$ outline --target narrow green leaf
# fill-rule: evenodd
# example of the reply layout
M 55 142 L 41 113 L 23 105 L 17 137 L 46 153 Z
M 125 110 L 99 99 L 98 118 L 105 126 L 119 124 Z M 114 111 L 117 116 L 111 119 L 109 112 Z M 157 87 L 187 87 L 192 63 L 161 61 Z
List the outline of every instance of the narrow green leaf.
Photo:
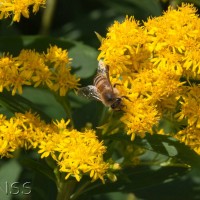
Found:
M 14 37 L 1 36 L 0 39 L 0 52 L 8 52 L 13 55 L 16 56 L 19 54 L 22 49 L 34 49 L 37 51 L 41 52 L 46 51 L 47 47 L 48 49 L 50 45 L 56 45 L 64 49 L 69 49 L 75 45 L 70 41 L 66 41 L 68 40 L 54 38 L 47 36 L 12 36 Z
M 136 166 L 138 167 L 124 169 L 118 176 L 118 180 L 114 183 L 108 182 L 104 185 L 99 182 L 94 183 L 91 187 L 86 189 L 85 193 L 89 193 L 89 195 L 93 194 L 99 194 L 113 192 L 134 192 L 141 189 L 146 188 L 157 186 L 164 183 L 168 181 L 169 182 L 174 180 L 178 177 L 183 176 L 188 170 L 187 168 L 173 167 L 162 167 L 156 170 L 152 170 L 151 168 L 144 166 Z
M 0 105 L 8 109 L 8 110 L 13 112 L 13 113 L 17 112 L 21 112 L 23 113 L 30 110 L 39 114 L 41 118 L 45 120 L 50 122 L 51 120 L 51 118 L 42 111 L 35 106 L 32 102 L 21 96 L 17 94 L 13 96 L 12 96 L 10 92 L 4 91 L 6 92 L 0 93 Z
M 102 41 L 104 38 L 97 32 L 95 32 L 95 33 L 97 37 L 100 42 L 101 44 L 102 42 Z
M 163 146 L 163 142 L 167 143 L 170 146 L 172 146 L 176 148 L 177 154 L 173 157 L 175 157 L 185 163 L 195 168 L 200 168 L 200 156 L 194 151 L 189 147 L 182 143 L 168 136 L 155 134 L 153 135 L 147 135 L 146 138 L 153 148 L 158 150 L 158 154 L 159 153 L 170 156 L 169 155 L 167 151 L 167 155 L 166 153 L 166 149 L 164 150 L 163 148 L 159 148 L 159 151 L 158 148 L 159 147 Z M 143 141 L 139 140 L 137 140 L 137 144 L 139 141 L 139 143 Z
M 37 160 L 37 161 L 27 157 L 20 157 L 19 161 L 21 165 L 25 167 L 33 170 L 43 174 L 44 175 L 50 179 L 55 182 L 56 180 L 52 169 L 47 166 L 44 162 L 41 162 L 41 160 Z

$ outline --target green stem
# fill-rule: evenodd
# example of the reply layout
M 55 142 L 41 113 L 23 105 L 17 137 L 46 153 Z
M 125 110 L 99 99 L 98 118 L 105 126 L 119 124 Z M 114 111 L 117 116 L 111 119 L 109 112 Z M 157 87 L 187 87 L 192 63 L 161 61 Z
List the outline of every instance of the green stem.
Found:
M 76 184 L 76 180 L 65 180 L 61 182 L 60 183 L 58 187 L 58 194 L 56 200 L 69 200 L 73 199 L 71 197 L 74 191 L 75 186 Z
M 174 1 L 176 0 L 170 0 L 169 2 L 170 6 L 174 9 L 176 9 L 179 3 L 180 3 L 179 0 L 177 1 L 178 0 Z
M 79 197 L 82 193 L 82 191 L 84 191 L 84 189 L 92 182 L 88 181 L 82 185 L 74 194 L 71 199 L 72 200 L 76 200 L 78 196 Z
M 51 27 L 52 21 L 55 11 L 57 1 L 55 0 L 48 0 L 46 4 L 47 5 L 43 12 L 41 27 L 40 34 L 44 35 L 48 35 Z
M 101 126 L 105 121 L 105 120 L 108 116 L 108 110 L 105 106 L 102 110 L 100 119 L 98 123 L 98 126 Z
M 70 104 L 68 100 L 63 98 L 62 97 L 61 102 L 63 107 L 67 115 L 67 116 L 70 120 L 72 127 L 74 127 L 74 124 L 72 116 Z
M 71 107 L 69 102 L 67 98 L 59 96 L 54 93 L 54 95 L 56 99 L 63 107 L 67 116 L 70 120 L 70 122 L 73 129 L 74 125 L 74 124 L 71 112 Z

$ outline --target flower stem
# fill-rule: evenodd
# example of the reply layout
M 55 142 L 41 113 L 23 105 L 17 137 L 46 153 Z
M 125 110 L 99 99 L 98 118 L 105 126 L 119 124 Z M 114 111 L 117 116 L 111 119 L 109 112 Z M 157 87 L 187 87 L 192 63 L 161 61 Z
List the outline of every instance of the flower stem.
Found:
M 67 180 L 63 181 L 63 182 L 59 184 L 58 191 L 57 199 L 55 200 L 70 200 L 72 195 L 73 194 L 76 183 L 76 181 L 74 180 L 68 180 L 66 181 Z
M 42 22 L 41 27 L 40 34 L 44 35 L 48 35 L 51 27 L 53 17 L 55 13 L 55 10 L 57 1 L 55 0 L 47 0 L 47 4 L 46 9 L 45 8 L 43 14 L 42 18 Z
M 81 195 L 82 191 L 84 191 L 84 189 L 92 182 L 88 181 L 82 185 L 74 194 L 71 199 L 72 200 L 76 200 L 79 195 L 80 197 L 80 193 Z
M 71 112 L 70 104 L 67 98 L 59 96 L 55 94 L 54 94 L 56 99 L 63 107 L 68 118 L 69 120 L 70 118 L 70 122 L 73 129 L 74 125 L 74 124 Z

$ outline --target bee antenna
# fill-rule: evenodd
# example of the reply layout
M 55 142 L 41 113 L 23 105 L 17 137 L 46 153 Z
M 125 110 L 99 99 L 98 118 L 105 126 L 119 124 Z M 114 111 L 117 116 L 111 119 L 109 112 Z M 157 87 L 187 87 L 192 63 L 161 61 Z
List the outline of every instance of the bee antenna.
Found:
M 121 96 L 121 98 L 124 98 L 130 101 L 131 101 L 129 97 L 125 96 Z

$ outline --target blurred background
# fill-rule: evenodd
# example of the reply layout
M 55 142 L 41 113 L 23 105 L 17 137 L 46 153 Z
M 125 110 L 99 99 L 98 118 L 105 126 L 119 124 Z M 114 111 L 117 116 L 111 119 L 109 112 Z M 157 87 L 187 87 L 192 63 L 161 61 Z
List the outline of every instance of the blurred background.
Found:
M 18 55 L 22 48 L 30 48 L 39 51 L 45 51 L 49 46 L 49 44 L 69 49 L 69 54 L 73 59 L 72 66 L 74 71 L 81 79 L 81 84 L 84 85 L 91 83 L 96 70 L 97 62 L 98 50 L 100 43 L 95 34 L 97 31 L 101 36 L 105 37 L 109 26 L 116 20 L 123 21 L 126 15 L 134 17 L 141 22 L 147 20 L 147 18 L 161 15 L 170 5 L 174 7 L 183 3 L 193 3 L 197 8 L 199 13 L 200 4 L 199 0 L 183 1 L 179 0 L 93 0 L 47 0 L 46 9 L 40 8 L 39 12 L 31 15 L 29 19 L 22 17 L 19 23 L 13 23 L 8 19 L 0 21 L 0 52 L 9 52 L 14 55 Z M 141 181 L 148 181 L 148 188 L 144 184 L 138 185 L 130 184 L 128 189 L 121 192 L 117 192 L 101 195 L 95 195 L 90 199 L 119 200 L 132 200 L 136 199 L 157 200 L 180 200 L 200 199 L 200 180 L 199 171 L 196 170 L 173 181 L 168 180 L 159 184 L 153 184 L 154 174 L 146 174 L 142 172 L 143 176 Z M 12 180 L 21 179 L 21 181 L 34 178 L 35 183 L 45 191 L 49 191 L 49 194 L 42 194 L 42 190 L 33 191 L 32 199 L 50 199 L 54 200 L 56 191 L 53 183 L 49 183 L 49 180 L 40 175 L 32 175 L 29 170 L 20 168 L 18 164 L 9 163 L 10 161 L 3 160 L 4 165 L 0 172 L 0 178 L 3 174 L 7 181 L 8 173 Z M 63 109 L 59 106 L 50 94 L 39 89 L 34 90 L 25 88 L 24 97 L 43 109 L 52 118 L 59 119 L 66 116 Z M 73 114 L 76 119 L 76 128 L 82 128 L 89 120 L 95 127 L 98 120 L 98 112 L 104 107 L 94 101 L 88 105 L 87 102 L 84 107 L 80 107 L 77 99 L 71 93 L 72 106 L 74 110 Z M 11 116 L 8 110 L 1 108 L 1 112 Z M 135 175 L 135 182 L 140 181 L 140 176 Z M 0 196 L 0 200 L 11 199 L 4 197 Z M 21 197 L 11 197 L 14 199 L 24 199 Z M 14 166 L 16 173 L 11 173 Z M 83 112 L 85 117 L 83 119 Z M 184 174 L 186 172 L 179 172 Z M 148 175 L 150 179 L 147 180 Z
M 148 17 L 152 17 L 161 15 L 165 11 L 166 11 L 169 5 L 174 7 L 177 5 L 181 5 L 182 2 L 189 3 L 193 3 L 198 8 L 200 5 L 200 1 L 196 0 L 148 0 L 126 0 L 122 1 L 118 0 L 73 0 L 47 0 L 46 9 L 40 8 L 40 11 L 36 14 L 32 14 L 29 19 L 22 17 L 19 23 L 15 23 L 10 26 L 11 21 L 7 20 L 2 20 L 0 23 L 1 29 L 0 36 L 21 35 L 46 35 L 58 38 L 59 37 L 65 38 L 69 40 L 73 40 L 80 41 L 97 49 L 99 47 L 99 43 L 94 33 L 94 31 L 98 32 L 100 35 L 105 36 L 107 29 L 115 20 L 122 21 L 126 15 L 133 16 L 138 20 L 147 20 Z

